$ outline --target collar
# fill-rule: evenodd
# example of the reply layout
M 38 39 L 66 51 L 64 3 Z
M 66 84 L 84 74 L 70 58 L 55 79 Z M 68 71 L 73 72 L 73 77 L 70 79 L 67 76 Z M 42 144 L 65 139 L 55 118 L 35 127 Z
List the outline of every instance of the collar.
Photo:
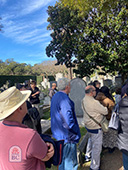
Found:
M 5 120 L 4 121 L 3 119 L 2 124 L 6 126 L 11 126 L 22 127 L 27 128 L 27 126 L 18 122 L 9 121 Z

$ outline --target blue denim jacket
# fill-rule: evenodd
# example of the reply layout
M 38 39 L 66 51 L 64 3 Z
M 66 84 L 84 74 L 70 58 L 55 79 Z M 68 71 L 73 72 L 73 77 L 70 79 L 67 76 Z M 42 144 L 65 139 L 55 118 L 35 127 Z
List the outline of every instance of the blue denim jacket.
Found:
M 79 126 L 77 121 L 75 112 L 74 108 L 74 104 L 72 100 L 70 99 L 66 93 L 62 92 L 58 92 L 52 97 L 51 104 L 51 113 L 50 111 L 51 117 L 51 128 L 53 136 L 56 140 L 64 140 L 66 144 L 67 143 L 78 143 L 80 138 L 81 137 L 80 132 Z

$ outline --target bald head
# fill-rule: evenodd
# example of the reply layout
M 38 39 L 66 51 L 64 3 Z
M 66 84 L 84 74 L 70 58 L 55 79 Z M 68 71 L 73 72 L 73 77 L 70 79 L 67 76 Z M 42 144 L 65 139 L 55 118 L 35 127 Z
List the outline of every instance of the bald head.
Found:
M 56 87 L 56 83 L 52 83 L 52 89 L 55 89 Z
M 96 94 L 96 90 L 94 86 L 93 85 L 89 85 L 87 86 L 86 86 L 85 90 L 85 94 L 91 96 L 93 96 L 93 98 Z

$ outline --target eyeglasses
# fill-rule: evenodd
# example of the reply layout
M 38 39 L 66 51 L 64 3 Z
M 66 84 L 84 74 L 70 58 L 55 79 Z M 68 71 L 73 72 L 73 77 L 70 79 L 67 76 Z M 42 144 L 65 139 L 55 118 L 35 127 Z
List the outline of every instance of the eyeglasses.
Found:
M 92 90 L 95 91 L 97 90 Z

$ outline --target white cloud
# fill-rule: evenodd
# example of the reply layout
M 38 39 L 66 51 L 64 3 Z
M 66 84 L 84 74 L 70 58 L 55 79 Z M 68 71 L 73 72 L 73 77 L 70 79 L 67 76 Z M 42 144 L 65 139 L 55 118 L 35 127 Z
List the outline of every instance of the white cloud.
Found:
M 36 11 L 40 9 L 48 4 L 54 0 L 26 0 L 23 2 L 25 2 L 23 6 L 22 5 L 21 14 L 24 15 L 29 14 Z
M 14 39 L 12 40 L 18 43 L 33 45 L 33 44 L 37 44 L 41 43 L 40 47 L 41 46 L 47 41 L 48 42 L 49 37 L 50 39 L 50 33 L 51 32 L 47 31 L 47 19 L 48 15 L 43 7 L 47 5 L 51 2 L 55 2 L 55 0 L 22 0 L 22 4 L 20 1 L 16 1 L 14 6 L 12 3 L 12 7 L 10 7 L 8 12 L 2 14 L 2 23 L 4 26 L 4 33 L 3 35 L 9 38 Z M 36 13 L 27 16 L 26 14 L 29 14 L 33 12 L 35 12 Z M 1 1 L 6 1 L 4 0 L 0 0 Z
M 7 0 L 0 0 L 0 5 L 4 5 L 5 4 Z
M 4 34 L 5 36 L 10 38 L 14 40 L 13 41 L 20 43 L 25 43 L 35 44 L 43 41 L 42 37 L 43 38 L 46 38 L 50 36 L 50 34 L 46 29 L 47 25 L 46 27 L 47 16 L 46 15 L 43 19 L 43 16 L 39 16 L 37 15 L 34 19 L 33 21 L 31 18 L 31 20 L 24 18 L 23 18 L 19 20 L 14 19 L 14 20 L 9 18 L 9 20 L 7 16 L 8 15 L 4 16 L 2 24 L 4 25 Z M 38 19 L 35 19 L 36 18 Z

